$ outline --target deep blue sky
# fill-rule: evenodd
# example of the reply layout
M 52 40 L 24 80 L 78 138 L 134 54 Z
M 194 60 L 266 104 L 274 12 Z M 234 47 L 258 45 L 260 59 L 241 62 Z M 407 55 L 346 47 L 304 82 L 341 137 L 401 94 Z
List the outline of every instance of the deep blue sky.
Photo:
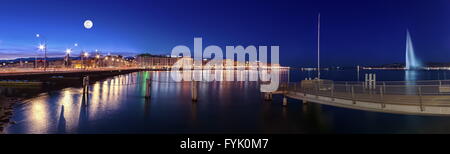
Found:
M 157 1 L 145 0 L 0 0 L 0 59 L 22 56 L 34 56 L 39 52 L 35 49 L 39 42 L 35 36 L 36 32 L 46 37 L 51 56 L 63 55 L 65 48 L 71 48 L 74 43 L 80 43 L 80 48 L 74 48 L 77 52 L 82 49 L 91 50 L 98 49 L 105 53 L 109 52 L 130 55 L 137 53 L 169 54 L 172 48 L 178 45 L 192 46 L 194 37 L 203 37 L 203 45 L 220 45 L 224 50 L 226 45 L 280 45 L 281 64 L 297 67 L 302 66 L 316 66 L 316 33 L 317 13 L 322 12 L 322 61 L 324 66 L 342 66 L 369 65 L 399 62 L 404 62 L 406 28 L 410 29 L 417 56 L 423 61 L 450 62 L 450 1 L 446 0 L 300 0 L 296 1 L 276 0 L 161 0 Z M 88 30 L 83 28 L 83 22 L 87 19 L 93 20 L 95 28 Z

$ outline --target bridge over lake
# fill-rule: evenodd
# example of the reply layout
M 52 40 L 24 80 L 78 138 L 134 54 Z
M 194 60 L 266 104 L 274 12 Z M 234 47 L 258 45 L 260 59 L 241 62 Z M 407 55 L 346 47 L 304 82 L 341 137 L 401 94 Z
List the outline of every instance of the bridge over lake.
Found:
M 88 76 L 95 79 L 109 77 L 117 75 L 146 70 L 142 68 L 126 67 L 116 67 L 112 68 L 95 68 L 83 69 L 61 68 L 49 68 L 45 70 L 41 69 L 4 69 L 0 70 L 0 86 L 31 86 L 35 85 L 39 86 L 43 83 L 50 82 L 60 82 L 64 83 L 71 82 L 75 81 L 80 82 L 83 77 Z

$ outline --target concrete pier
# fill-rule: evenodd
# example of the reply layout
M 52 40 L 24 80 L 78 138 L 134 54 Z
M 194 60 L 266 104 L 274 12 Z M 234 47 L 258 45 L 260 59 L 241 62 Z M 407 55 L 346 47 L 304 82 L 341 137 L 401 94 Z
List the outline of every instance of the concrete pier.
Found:
M 378 85 L 376 85 L 376 76 L 372 74 L 372 84 L 367 83 L 367 88 L 365 84 L 360 82 L 354 82 L 351 84 L 347 84 L 347 82 L 337 82 L 325 84 L 322 84 L 323 88 L 319 90 L 309 87 L 295 87 L 293 82 L 290 86 L 281 87 L 275 94 L 281 94 L 285 97 L 303 101 L 303 104 L 310 103 L 315 103 L 347 108 L 379 112 L 422 115 L 443 115 L 450 116 L 450 106 L 448 102 L 450 95 L 447 91 L 440 91 L 439 87 L 446 86 L 450 86 L 450 80 L 444 81 L 415 81 L 415 85 L 409 84 L 407 80 L 402 82 L 398 81 L 385 81 Z M 283 99 L 283 105 L 287 104 L 284 97 Z

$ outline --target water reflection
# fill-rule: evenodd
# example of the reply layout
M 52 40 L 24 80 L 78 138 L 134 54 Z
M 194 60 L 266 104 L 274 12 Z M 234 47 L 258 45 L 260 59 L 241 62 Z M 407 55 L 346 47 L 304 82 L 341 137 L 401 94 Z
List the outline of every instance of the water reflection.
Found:
M 64 115 L 64 105 L 62 105 L 61 108 L 60 117 L 58 123 L 58 133 L 65 133 L 66 131 L 66 121 Z
M 41 99 L 34 101 L 32 106 L 31 106 L 29 110 L 30 112 L 27 113 L 27 116 L 29 123 L 28 122 L 29 127 L 29 131 L 38 133 L 42 133 L 46 132 L 49 128 L 47 121 L 48 118 L 52 118 L 51 117 L 48 107 L 49 108 L 48 104 L 45 102 L 48 100 L 48 96 L 43 96 Z
M 416 84 L 417 78 L 417 74 L 418 74 L 417 70 L 406 70 L 405 73 L 405 77 L 406 85 L 409 85 L 404 88 L 406 88 L 405 93 L 408 94 L 415 95 L 417 92 L 417 87 L 415 86 Z
M 405 73 L 405 81 L 410 81 L 407 83 L 416 83 L 413 81 L 417 81 L 418 77 L 418 73 L 417 70 L 406 70 Z
M 413 130 L 429 130 L 450 131 L 450 124 L 442 124 L 450 121 L 448 118 L 437 117 L 426 117 L 378 113 L 324 106 L 313 103 L 304 104 L 300 101 L 290 99 L 288 108 L 282 108 L 280 96 L 274 97 L 274 102 L 265 102 L 262 98 L 259 88 L 259 83 L 244 81 L 229 82 L 225 81 L 201 82 L 199 86 L 199 100 L 196 104 L 191 102 L 191 82 L 173 82 L 168 72 L 139 72 L 118 76 L 93 83 L 89 87 L 89 99 L 83 100 L 81 87 L 74 87 L 48 92 L 28 100 L 22 105 L 18 106 L 12 119 L 18 123 L 7 128 L 5 133 L 211 133 L 289 133 L 358 132 L 390 132 L 407 128 Z M 144 98 L 146 90 L 146 79 L 153 76 L 151 92 L 152 96 L 148 99 Z M 422 72 L 412 73 L 398 72 L 405 75 L 405 79 L 411 80 Z M 302 74 L 292 74 L 291 82 L 306 77 L 308 72 Z M 219 73 L 222 78 L 237 73 L 226 70 Z M 354 70 L 349 73 L 350 78 L 354 78 Z M 386 77 L 387 75 L 378 73 L 377 77 Z M 286 77 L 289 73 L 280 73 Z M 395 73 L 394 77 L 403 76 Z M 243 73 L 247 75 L 253 74 L 251 72 Z M 418 119 L 418 122 L 410 122 Z
M 246 81 L 238 81 L 234 82 L 224 81 L 199 82 L 199 103 L 191 103 L 191 82 L 176 82 L 171 79 L 170 73 L 157 71 L 153 72 L 139 72 L 118 76 L 93 83 L 88 88 L 89 94 L 84 98 L 82 94 L 82 87 L 73 87 L 49 92 L 28 100 L 21 107 L 12 119 L 18 123 L 7 128 L 6 133 L 82 133 L 105 132 L 130 132 L 128 130 L 148 132 L 168 131 L 173 132 L 198 131 L 208 123 L 218 123 L 214 126 L 206 129 L 215 130 L 224 129 L 217 126 L 221 121 L 233 126 L 231 119 L 238 119 L 240 109 L 247 109 L 254 110 L 258 108 L 253 105 L 261 101 L 258 82 Z M 215 75 L 220 77 L 233 76 L 239 80 L 244 80 L 258 76 L 256 71 L 234 71 L 227 70 L 210 72 L 197 71 L 198 75 L 203 76 Z M 146 84 L 148 77 L 152 77 L 151 99 L 145 99 Z M 252 127 L 256 127 L 257 120 L 243 126 L 253 123 Z M 248 115 L 253 112 L 243 112 Z M 218 121 L 211 119 L 218 117 Z

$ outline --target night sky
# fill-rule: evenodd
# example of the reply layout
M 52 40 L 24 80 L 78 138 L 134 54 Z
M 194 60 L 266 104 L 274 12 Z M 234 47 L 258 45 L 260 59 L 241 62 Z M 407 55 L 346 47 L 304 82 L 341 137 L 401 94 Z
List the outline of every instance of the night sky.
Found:
M 405 57 L 406 29 L 410 30 L 417 56 L 424 62 L 450 62 L 450 0 L 304 0 L 292 1 L 274 0 L 163 0 L 159 1 L 141 0 L 0 0 L 0 59 L 20 57 L 30 57 L 43 54 L 36 49 L 40 41 L 35 36 L 38 32 L 47 40 L 50 56 L 63 56 L 65 48 L 73 48 L 78 55 L 81 49 L 92 50 L 98 49 L 105 54 L 109 52 L 113 54 L 134 55 L 139 53 L 170 54 L 172 48 L 178 45 L 186 45 L 192 48 L 194 37 L 202 37 L 204 46 L 217 45 L 225 49 L 225 45 L 268 45 L 280 45 L 280 64 L 296 67 L 316 66 L 317 15 L 320 11 L 322 18 L 322 66 L 340 66 L 373 65 L 398 62 L 404 62 Z M 88 30 L 83 27 L 83 22 L 88 19 L 94 21 L 94 27 Z M 73 43 L 78 43 L 80 47 L 73 47 Z

